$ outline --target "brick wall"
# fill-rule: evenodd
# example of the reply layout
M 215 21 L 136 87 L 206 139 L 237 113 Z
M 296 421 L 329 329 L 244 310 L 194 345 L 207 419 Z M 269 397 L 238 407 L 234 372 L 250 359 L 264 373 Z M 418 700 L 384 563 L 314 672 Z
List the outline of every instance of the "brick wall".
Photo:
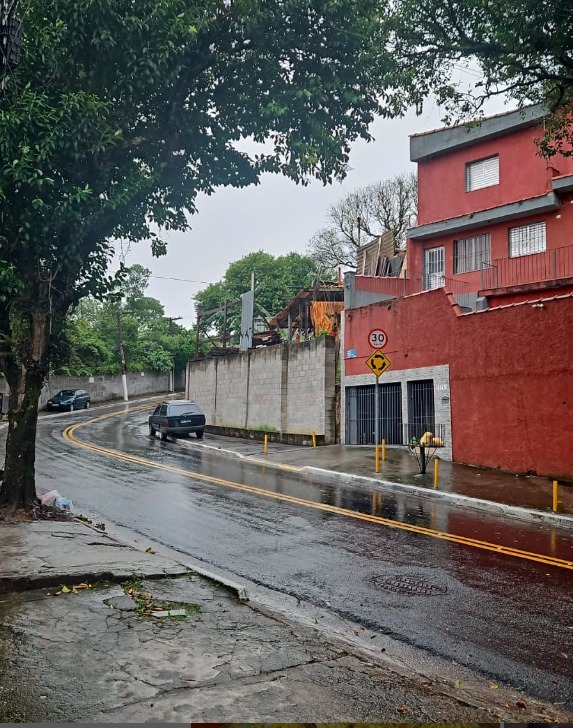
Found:
M 335 359 L 334 340 L 328 337 L 292 345 L 284 344 L 218 358 L 188 362 L 186 396 L 197 401 L 205 411 L 208 424 L 223 427 L 247 428 L 252 430 L 271 429 L 281 433 L 300 434 L 316 434 L 324 437 L 327 443 L 334 442 L 335 430 Z

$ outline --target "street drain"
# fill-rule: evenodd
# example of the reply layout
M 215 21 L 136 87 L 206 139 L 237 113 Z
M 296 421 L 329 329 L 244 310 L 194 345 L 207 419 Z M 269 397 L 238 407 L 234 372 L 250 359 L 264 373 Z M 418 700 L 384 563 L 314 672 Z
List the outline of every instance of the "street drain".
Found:
M 374 577 L 372 581 L 376 587 L 389 591 L 400 594 L 412 596 L 433 596 L 442 595 L 447 592 L 447 587 L 438 585 L 430 582 L 423 577 L 412 575 L 397 575 L 389 577 Z

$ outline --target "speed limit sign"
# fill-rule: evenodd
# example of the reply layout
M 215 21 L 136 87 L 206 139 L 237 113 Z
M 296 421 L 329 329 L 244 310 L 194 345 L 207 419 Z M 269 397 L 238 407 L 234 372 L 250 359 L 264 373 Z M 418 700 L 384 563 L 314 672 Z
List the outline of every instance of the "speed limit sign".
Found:
M 369 344 L 372 348 L 379 349 L 383 348 L 388 342 L 388 338 L 386 332 L 381 329 L 375 329 L 370 332 L 369 337 Z

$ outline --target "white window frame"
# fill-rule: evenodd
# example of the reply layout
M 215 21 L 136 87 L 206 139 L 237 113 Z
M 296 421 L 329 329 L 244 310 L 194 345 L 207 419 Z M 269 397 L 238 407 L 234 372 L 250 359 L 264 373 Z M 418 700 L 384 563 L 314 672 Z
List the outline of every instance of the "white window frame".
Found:
M 508 231 L 509 253 L 509 258 L 521 257 L 534 254 L 541 253 L 546 251 L 546 224 L 545 220 L 530 224 L 511 228 Z
M 489 232 L 476 236 L 454 240 L 453 274 L 461 274 L 482 269 L 485 264 L 491 263 L 491 236 Z
M 445 286 L 445 246 L 430 248 L 424 250 L 424 290 L 431 290 Z
M 492 155 L 492 156 L 482 159 L 466 163 L 465 174 L 466 192 L 470 192 L 499 184 L 499 155 Z

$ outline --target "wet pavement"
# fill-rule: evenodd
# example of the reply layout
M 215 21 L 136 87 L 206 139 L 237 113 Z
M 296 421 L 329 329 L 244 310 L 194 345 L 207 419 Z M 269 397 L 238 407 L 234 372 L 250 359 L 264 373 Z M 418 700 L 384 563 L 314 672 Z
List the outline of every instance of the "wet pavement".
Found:
M 98 723 L 219 721 L 306 722 L 354 721 L 495 722 L 568 720 L 569 713 L 526 699 L 518 692 L 502 688 L 493 691 L 487 680 L 471 687 L 465 682 L 403 674 L 396 666 L 350 653 L 344 644 L 237 603 L 224 589 L 193 576 L 185 578 L 138 582 L 137 594 L 146 593 L 158 604 L 185 610 L 187 617 L 165 619 L 145 615 L 137 603 L 119 586 L 100 587 L 55 597 L 45 590 L 13 595 L 0 604 L 0 713 L 0 722 L 94 722 Z
M 262 443 L 214 435 L 209 435 L 204 445 L 253 459 L 303 468 L 308 467 L 323 468 L 331 471 L 421 487 L 430 490 L 434 488 L 434 465 L 432 460 L 428 465 L 426 474 L 420 474 L 418 463 L 412 454 L 404 448 L 390 447 L 386 449 L 387 460 L 379 462 L 380 472 L 375 473 L 375 451 L 373 447 L 336 445 L 313 448 L 309 447 L 299 447 L 270 443 L 268 455 L 264 455 Z M 493 469 L 481 468 L 440 460 L 439 469 L 439 487 L 441 491 L 504 504 L 548 512 L 552 510 L 552 483 L 551 479 L 509 473 Z M 561 482 L 559 486 L 559 512 L 573 516 L 573 484 Z M 185 444 L 191 447 L 201 447 L 201 443 L 192 438 Z M 439 457 L 439 448 L 435 453 Z
M 428 656 L 463 665 L 503 684 L 573 709 L 573 621 L 572 572 L 562 568 L 388 527 L 264 497 L 264 490 L 318 503 L 336 503 L 346 508 L 371 513 L 373 508 L 387 519 L 567 559 L 573 557 L 573 532 L 505 519 L 433 502 L 422 495 L 384 494 L 382 501 L 373 499 L 372 488 L 301 477 L 293 472 L 265 468 L 247 459 L 223 458 L 215 453 L 148 439 L 146 432 L 147 412 L 136 412 L 95 422 L 76 432 L 84 441 L 149 460 L 155 468 L 83 449 L 62 440 L 63 426 L 95 416 L 96 412 L 40 422 L 37 468 L 40 489 L 56 488 L 73 499 L 77 509 L 127 528 L 141 540 L 156 542 L 273 593 L 324 609 L 341 619 L 397 641 Z M 192 473 L 233 483 L 243 483 L 260 490 L 260 494 L 194 478 Z

